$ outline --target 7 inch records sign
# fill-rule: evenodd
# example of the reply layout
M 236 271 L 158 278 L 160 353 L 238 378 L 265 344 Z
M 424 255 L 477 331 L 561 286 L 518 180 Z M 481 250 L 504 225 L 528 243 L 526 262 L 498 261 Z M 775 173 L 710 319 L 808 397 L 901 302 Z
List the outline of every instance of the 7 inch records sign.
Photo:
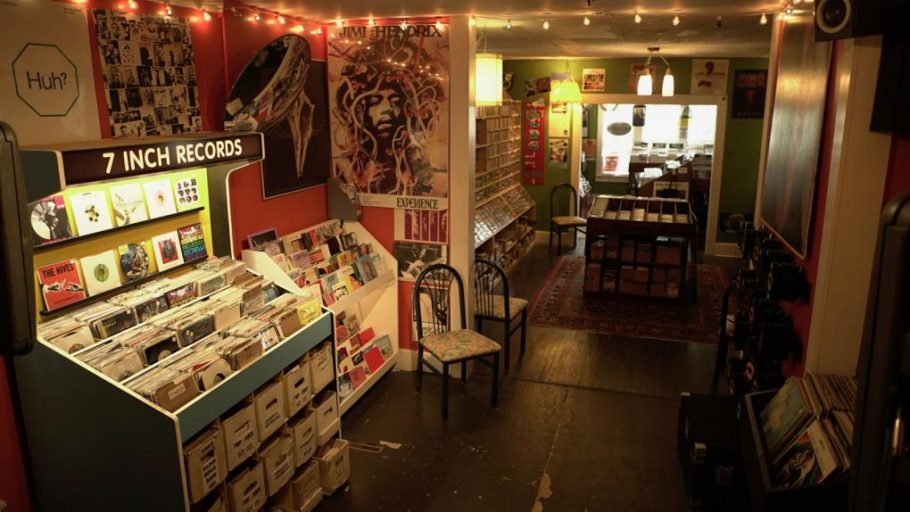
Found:
M 159 143 L 65 150 L 60 153 L 65 181 L 69 185 L 133 176 L 189 167 L 203 167 L 219 163 L 242 160 L 260 159 L 263 154 L 262 134 L 257 133 L 233 134 L 228 136 L 173 140 Z

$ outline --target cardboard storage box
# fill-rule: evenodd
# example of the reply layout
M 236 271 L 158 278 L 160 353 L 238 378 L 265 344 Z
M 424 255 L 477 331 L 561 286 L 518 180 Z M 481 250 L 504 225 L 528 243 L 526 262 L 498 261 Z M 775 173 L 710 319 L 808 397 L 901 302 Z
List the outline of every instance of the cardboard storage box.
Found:
M 658 245 L 655 254 L 655 263 L 665 265 L 681 265 L 682 261 L 682 246 L 671 242 L 671 245 Z
M 331 343 L 326 342 L 310 352 L 311 382 L 313 393 L 317 393 L 334 380 L 334 364 Z
M 221 427 L 224 435 L 228 470 L 232 470 L 255 453 L 260 445 L 254 404 L 250 403 L 239 411 L 222 421 Z
M 320 446 L 326 443 L 331 436 L 339 430 L 339 421 L 338 406 L 335 391 L 327 390 L 314 400 L 313 405 L 315 416 L 316 431 L 318 436 L 318 443 Z
M 650 272 L 648 267 L 636 267 L 634 273 L 634 281 L 640 283 L 649 283 L 649 276 Z
M 282 435 L 277 437 L 273 440 L 261 450 L 259 456 L 262 462 L 265 475 L 266 488 L 270 496 L 276 494 L 283 486 L 289 482 L 294 472 L 295 467 L 294 462 L 292 441 L 290 436 Z
M 256 413 L 258 435 L 260 441 L 263 441 L 281 428 L 286 422 L 284 398 L 284 389 L 281 381 L 268 384 L 254 394 L 254 402 Z
M 285 372 L 282 378 L 286 399 L 285 403 L 286 415 L 291 417 L 304 408 L 312 398 L 310 361 L 303 359 L 294 366 Z
M 308 409 L 305 415 L 289 426 L 293 441 L 294 449 L 295 466 L 299 467 L 308 461 L 316 451 L 317 445 L 316 414 L 314 410 Z
M 315 493 L 321 500 L 322 492 L 319 467 L 318 462 L 312 461 L 299 471 L 292 480 L 290 486 L 294 500 L 294 506 L 300 509 L 305 509 L 309 502 L 313 501 L 312 499 Z M 319 499 L 314 502 L 318 503 Z
M 210 429 L 202 434 L 184 448 L 184 455 L 190 494 L 190 501 L 195 504 L 223 482 L 227 475 L 226 460 L 222 435 L 220 429 Z
M 155 393 L 155 402 L 163 408 L 169 411 L 175 411 L 195 398 L 200 393 L 199 388 L 192 374 L 187 374 L 180 377 L 174 381 L 158 389 Z
M 346 440 L 340 439 L 333 439 L 331 443 L 314 459 L 319 463 L 320 481 L 324 494 L 331 494 L 349 479 L 350 473 L 349 444 Z
M 267 497 L 265 485 L 265 477 L 262 463 L 258 462 L 238 474 L 228 485 L 228 491 L 230 508 L 231 512 L 256 512 L 262 509 L 266 502 Z
M 302 328 L 299 316 L 297 313 L 296 309 L 284 313 L 278 320 L 277 323 L 281 336 L 285 338 L 290 336 Z

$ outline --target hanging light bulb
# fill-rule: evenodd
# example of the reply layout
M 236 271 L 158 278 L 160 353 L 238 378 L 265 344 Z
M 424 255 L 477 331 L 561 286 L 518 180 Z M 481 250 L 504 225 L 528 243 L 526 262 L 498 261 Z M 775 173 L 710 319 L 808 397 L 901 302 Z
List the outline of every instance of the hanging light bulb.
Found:
M 254 17 L 254 21 L 258 22 L 261 21 L 261 14 L 257 12 Z
M 587 16 L 585 16 L 583 20 L 583 24 L 588 27 L 591 23 L 591 21 L 589 17 Z
M 648 96 L 652 95 L 653 89 L 653 83 L 652 78 L 650 74 L 650 70 L 646 69 L 643 74 L 639 76 L 637 87 L 637 95 Z
M 768 18 L 766 14 L 764 13 L 762 13 L 760 20 L 760 24 L 763 25 L 767 25 L 768 21 Z
M 371 26 L 375 26 L 376 24 L 374 18 L 370 17 L 368 19 L 368 25 Z
M 291 28 L 292 31 L 297 33 L 301 33 L 304 31 L 304 27 L 303 26 L 298 24 Z
M 436 29 L 441 31 L 443 27 L 443 25 L 440 19 L 438 18 L 437 18 L 434 25 Z
M 138 6 L 138 2 L 135 0 L 128 0 L 127 4 L 130 10 L 137 10 Z
M 402 20 L 400 27 L 402 30 L 406 30 L 408 26 L 407 19 Z
M 542 25 L 542 28 L 545 30 L 549 30 L 550 28 L 550 24 L 548 20 L 545 20 Z
M 174 12 L 172 7 L 168 4 L 166 4 L 164 12 L 166 16 L 173 16 L 173 14 Z
M 637 11 L 634 16 L 634 21 L 636 24 L 640 24 L 642 22 L 642 18 L 640 14 Z
M 670 97 L 674 96 L 675 92 L 675 80 L 670 67 L 668 66 L 662 82 L 662 96 L 666 97 Z
M 506 23 L 505 27 L 507 30 L 511 30 L 512 28 L 512 24 L 510 19 L 508 20 L 507 21 L 507 25 Z
M 342 19 L 337 19 L 335 23 L 336 27 L 338 28 L 342 28 L 344 25 L 344 20 Z
M 789 16 L 792 16 L 794 12 L 794 10 L 793 6 L 789 6 L 785 11 L 785 14 Z
M 672 21 L 673 26 L 677 26 L 680 24 L 680 20 L 679 16 L 674 16 L 673 20 Z
M 276 18 L 279 24 L 284 25 L 286 24 L 286 20 L 283 16 L 279 15 L 278 14 Z
M 202 17 L 203 20 L 207 22 L 211 21 L 212 17 L 210 13 L 206 10 L 203 10 Z

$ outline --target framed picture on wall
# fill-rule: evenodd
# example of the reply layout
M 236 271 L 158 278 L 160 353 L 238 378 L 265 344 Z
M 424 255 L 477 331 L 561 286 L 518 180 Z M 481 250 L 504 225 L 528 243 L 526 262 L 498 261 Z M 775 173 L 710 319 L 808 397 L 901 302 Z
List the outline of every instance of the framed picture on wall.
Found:
M 584 68 L 582 76 L 582 92 L 605 92 L 605 68 Z
M 726 94 L 729 65 L 729 60 L 723 59 L 693 59 L 692 70 L 691 94 L 712 94 L 721 95 Z
M 761 119 L 764 115 L 764 111 L 766 92 L 767 70 L 737 70 L 734 74 L 733 99 L 733 107 L 732 118 L 737 119 Z

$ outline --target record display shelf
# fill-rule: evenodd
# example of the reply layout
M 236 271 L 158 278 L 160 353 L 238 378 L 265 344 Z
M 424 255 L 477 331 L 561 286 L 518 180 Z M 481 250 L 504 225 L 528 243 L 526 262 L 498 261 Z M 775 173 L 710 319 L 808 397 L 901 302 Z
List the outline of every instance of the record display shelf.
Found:
M 536 205 L 521 183 L 521 101 L 505 100 L 502 105 L 478 107 L 476 130 L 477 138 L 475 165 L 475 257 L 491 260 L 504 269 L 509 271 L 527 253 L 534 239 L 533 225 L 536 219 Z
M 342 313 L 357 314 L 364 329 L 371 327 L 378 337 L 385 335 L 389 336 L 393 352 L 391 357 L 387 357 L 378 370 L 368 375 L 365 381 L 350 394 L 340 398 L 340 414 L 344 414 L 377 383 L 380 378 L 397 366 L 399 357 L 398 322 L 398 312 L 397 259 L 359 222 L 344 221 L 342 225 L 344 230 L 355 235 L 359 243 L 369 243 L 382 259 L 386 268 L 378 277 L 366 283 L 348 295 L 325 307 L 335 316 Z M 252 269 L 267 278 L 296 293 L 305 293 L 270 256 L 260 251 L 244 250 L 242 260 Z M 334 343 L 337 367 L 337 349 L 343 340 L 335 338 Z M 330 221 L 302 230 L 309 231 L 335 221 Z M 340 379 L 343 375 L 339 370 L 335 375 Z
M 771 472 L 771 462 L 763 433 L 760 414 L 777 392 L 776 390 L 745 394 L 739 425 L 739 436 L 742 453 L 743 467 L 749 494 L 749 511 L 754 512 L 802 512 L 806 510 L 821 510 L 839 512 L 847 510 L 847 482 L 827 483 L 792 488 L 776 486 L 772 481 Z

